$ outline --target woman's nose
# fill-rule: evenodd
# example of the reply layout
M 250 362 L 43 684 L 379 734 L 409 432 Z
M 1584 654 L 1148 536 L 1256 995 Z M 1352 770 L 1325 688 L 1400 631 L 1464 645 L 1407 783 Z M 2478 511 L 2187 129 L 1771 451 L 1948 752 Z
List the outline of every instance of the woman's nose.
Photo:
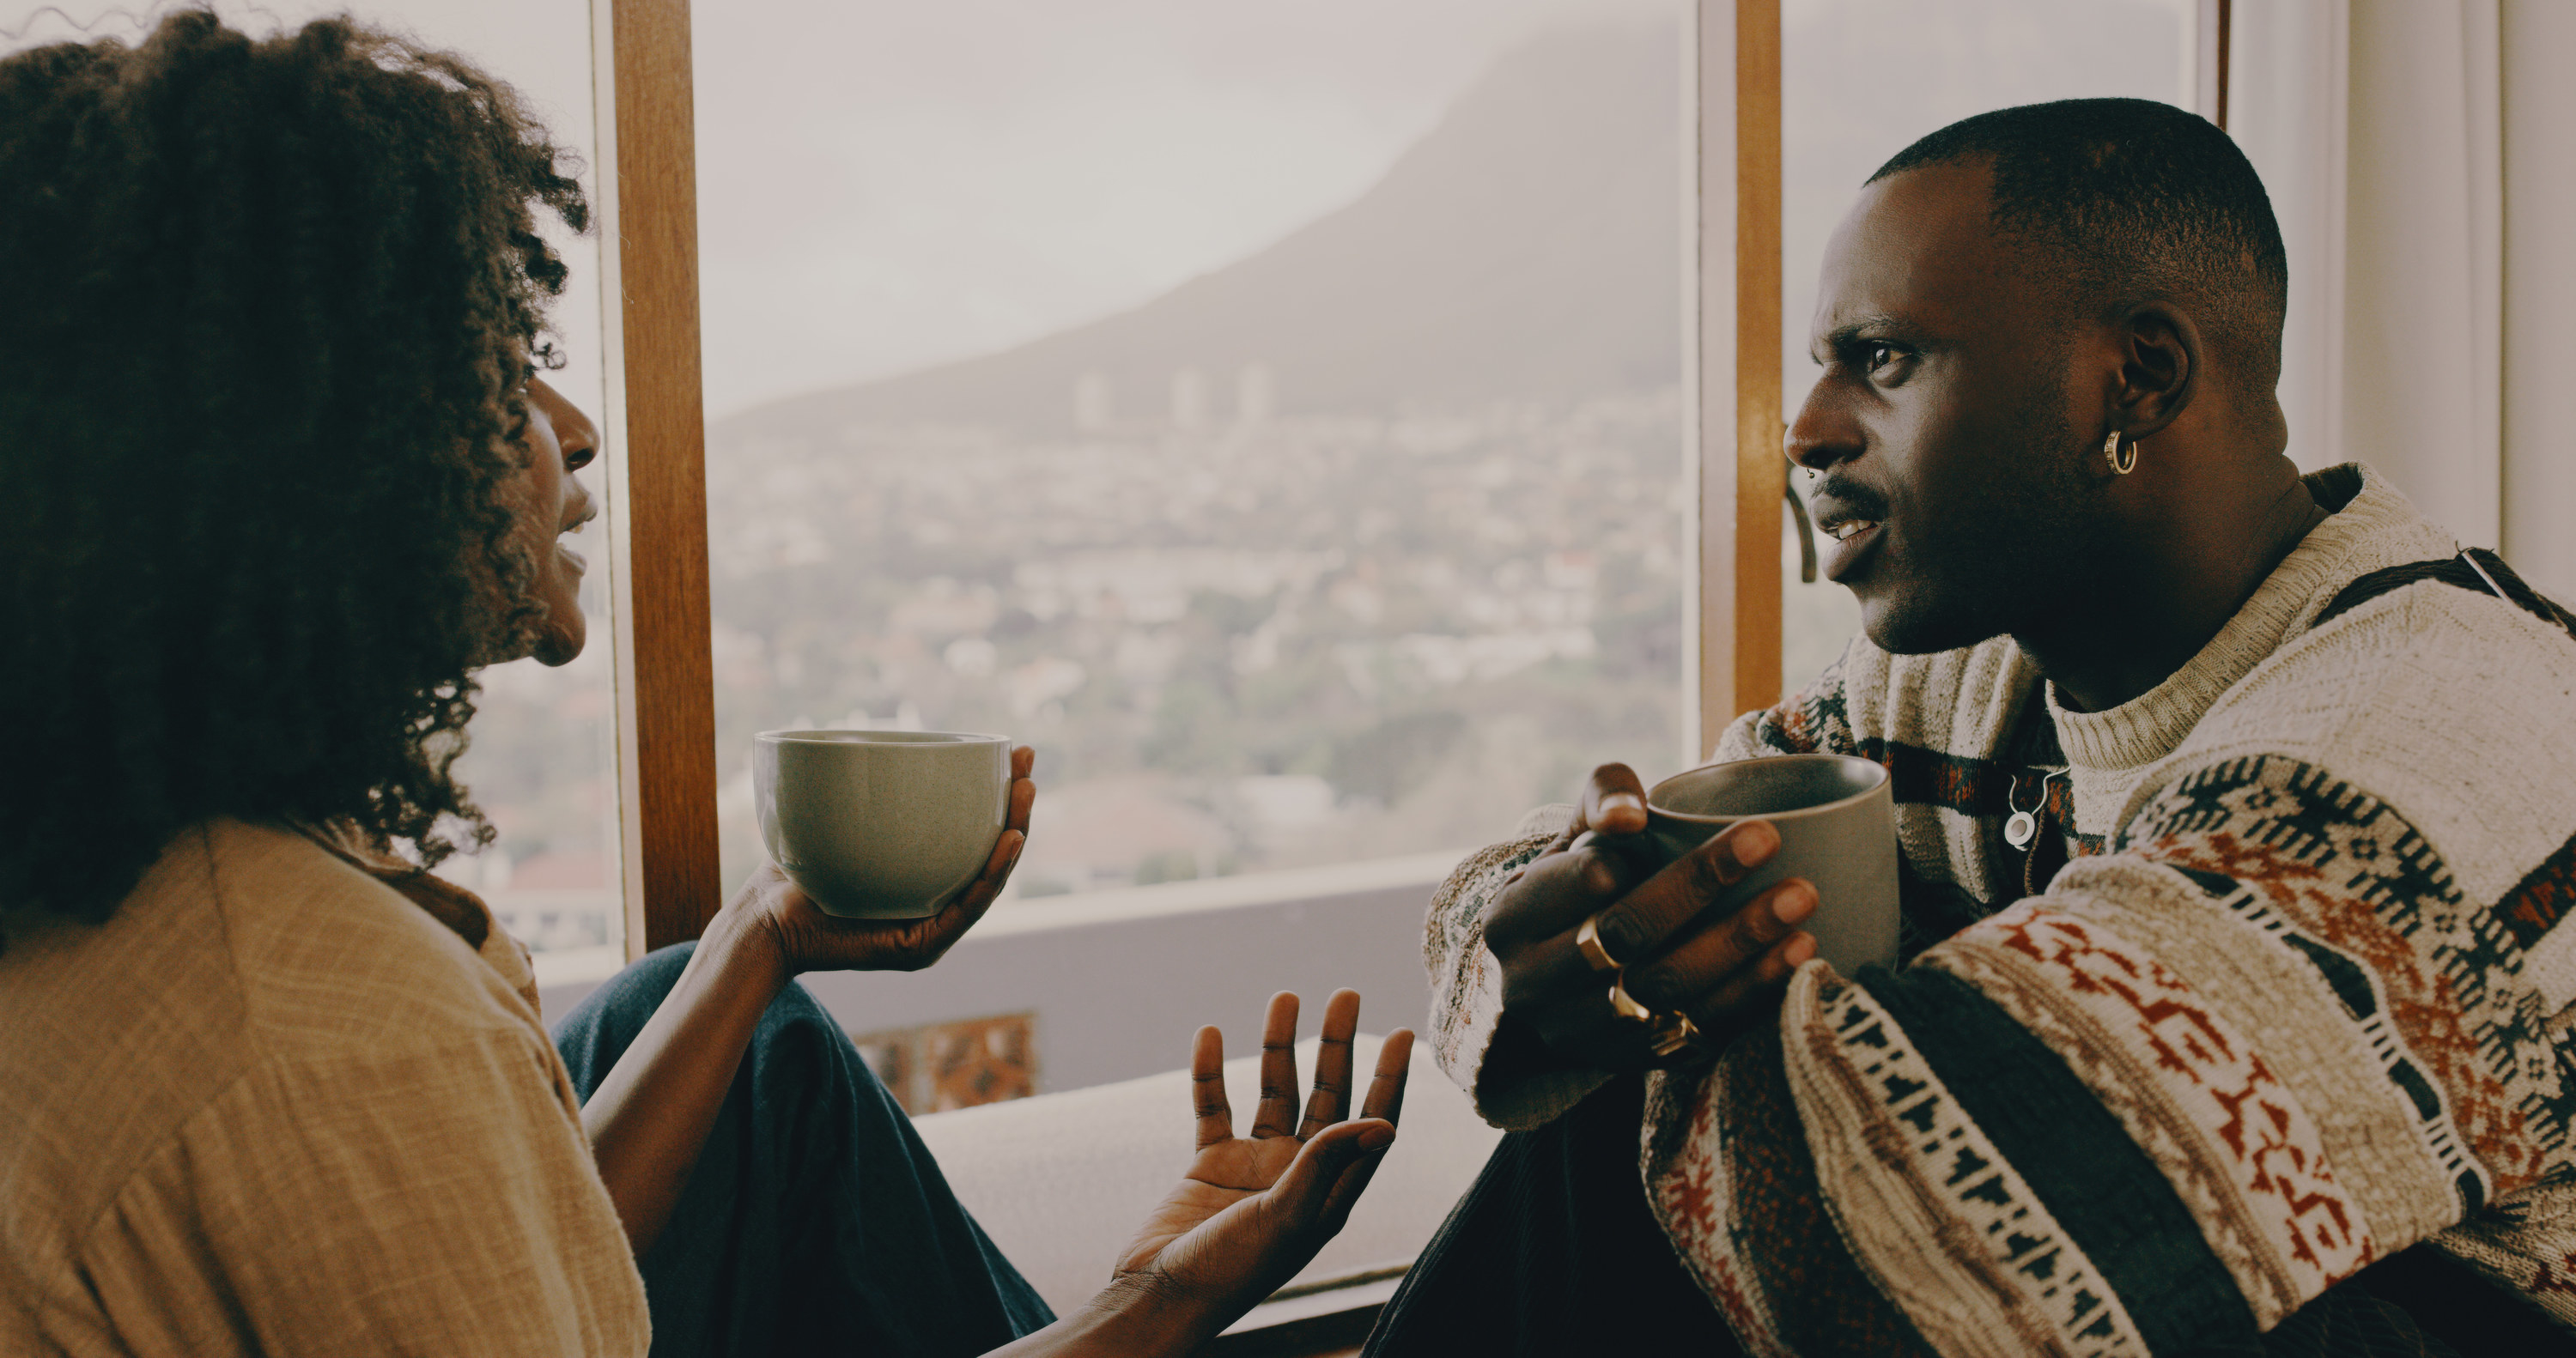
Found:
M 581 411 L 566 402 L 562 414 L 555 419 L 555 430 L 567 470 L 577 470 L 593 461 L 598 449 L 599 437 L 597 429 Z

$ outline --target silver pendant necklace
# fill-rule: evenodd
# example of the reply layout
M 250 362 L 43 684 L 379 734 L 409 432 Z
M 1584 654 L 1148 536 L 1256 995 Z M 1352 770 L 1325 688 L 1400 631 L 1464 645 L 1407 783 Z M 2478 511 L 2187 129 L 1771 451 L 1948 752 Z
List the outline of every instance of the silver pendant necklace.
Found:
M 2024 810 L 2014 803 L 2013 788 L 2007 789 L 2007 803 L 2011 813 L 2004 828 L 2004 835 L 2009 845 L 2017 851 L 2027 849 L 2036 836 L 2038 828 L 2037 813 L 2045 808 L 2047 800 L 2047 787 L 2049 779 L 2065 775 L 2063 770 L 2055 770 L 2044 774 L 2040 781 L 2038 798 L 2032 809 Z

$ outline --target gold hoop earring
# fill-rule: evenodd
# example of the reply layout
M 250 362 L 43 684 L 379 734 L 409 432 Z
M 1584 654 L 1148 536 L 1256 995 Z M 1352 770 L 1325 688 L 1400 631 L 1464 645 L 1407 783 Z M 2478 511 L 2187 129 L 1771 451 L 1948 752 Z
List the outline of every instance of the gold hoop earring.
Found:
M 2106 438 L 2103 451 L 2116 475 L 2126 475 L 2132 472 L 2136 466 L 2138 445 L 2133 440 L 2123 450 L 2121 435 L 2115 429 Z

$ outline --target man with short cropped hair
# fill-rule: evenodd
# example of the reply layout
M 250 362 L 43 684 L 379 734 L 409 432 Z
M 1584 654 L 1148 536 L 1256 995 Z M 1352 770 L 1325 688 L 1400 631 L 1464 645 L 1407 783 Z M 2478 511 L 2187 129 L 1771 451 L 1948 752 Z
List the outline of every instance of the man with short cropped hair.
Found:
M 1795 879 L 1742 902 L 1725 888 L 1776 850 L 1776 831 L 1748 823 L 1657 873 L 1623 847 L 1646 823 L 1639 779 L 1618 764 L 1457 869 L 1428 921 L 1435 1051 L 1506 1140 L 1381 1318 L 1372 1353 L 1617 1353 L 1642 1340 L 1712 1352 L 1941 1355 L 2560 1351 L 2576 1318 L 2576 768 L 2576 620 L 2435 524 L 2364 466 L 2298 474 L 2275 395 L 2288 273 L 2277 224 L 2252 166 L 2218 128 L 2162 103 L 2088 99 L 1981 114 L 1919 140 L 1874 175 L 1828 248 L 1810 346 L 1822 373 L 1788 432 L 1838 579 L 1860 599 L 1866 634 L 1804 692 L 1728 727 L 1717 759 L 1831 751 L 1886 765 L 1899 803 L 1901 965 L 1837 976 L 1797 925 L 1836 904 Z M 1617 1017 L 1605 967 L 1652 1018 Z

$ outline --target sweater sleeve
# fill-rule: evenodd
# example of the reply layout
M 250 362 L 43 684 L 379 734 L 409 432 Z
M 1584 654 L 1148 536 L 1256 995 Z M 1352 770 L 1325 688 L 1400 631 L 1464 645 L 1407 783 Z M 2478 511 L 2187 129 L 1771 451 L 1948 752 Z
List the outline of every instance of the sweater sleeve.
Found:
M 1483 924 L 1494 897 L 1510 874 L 1540 856 L 1574 815 L 1571 805 L 1553 805 L 1530 812 L 1511 839 L 1469 855 L 1436 892 L 1426 921 L 1425 957 L 1432 993 L 1430 1042 L 1441 1070 L 1470 1095 L 1480 1115 L 1499 1128 L 1524 1129 L 1543 1125 L 1569 1110 L 1607 1078 L 1605 1073 L 1565 1068 L 1548 1063 L 1527 1036 L 1501 1022 L 1500 969 L 1484 943 Z M 1715 759 L 1721 762 L 1772 754 L 1851 751 L 1853 744 L 1843 713 L 1843 669 L 1837 663 L 1803 691 L 1771 709 L 1743 714 L 1720 736 Z
M 2419 649 L 2375 670 L 2325 645 L 2251 680 L 2246 704 L 2214 708 L 2199 737 L 2141 787 L 2107 853 L 2068 866 L 2045 892 L 1962 929 L 1906 967 L 1843 978 L 1812 961 L 1792 979 L 1773 1041 L 1740 1044 L 1705 1074 L 1662 1076 L 1651 1096 L 1645 1164 L 1651 1199 L 1686 1260 L 1754 1352 L 2139 1355 L 2243 1346 L 2366 1265 L 2429 1238 L 2548 1309 L 2567 1292 L 2568 1233 L 2552 1212 L 2494 1212 L 2494 1203 L 2538 1204 L 2576 1169 L 2569 998 L 2556 953 L 2576 951 L 2559 920 L 2576 904 L 2576 725 L 2541 701 L 2576 693 L 2576 653 L 2537 660 L 2516 676 L 2542 693 L 2441 675 L 2441 656 L 2478 657 L 2476 648 Z M 2557 780 L 2501 824 L 2465 788 L 2505 788 L 2495 760 L 2513 747 L 2529 755 L 2508 777 Z M 2442 692 L 2492 697 L 2504 715 L 2438 727 L 2415 700 Z

